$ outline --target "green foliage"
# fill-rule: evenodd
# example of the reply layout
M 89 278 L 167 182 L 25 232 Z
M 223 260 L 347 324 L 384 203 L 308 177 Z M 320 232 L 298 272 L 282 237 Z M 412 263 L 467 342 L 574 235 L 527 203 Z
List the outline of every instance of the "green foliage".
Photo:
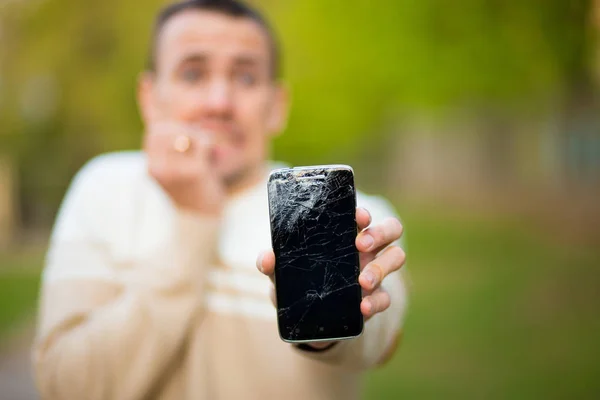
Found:
M 429 112 L 450 107 L 477 107 L 489 104 L 532 104 L 561 90 L 570 75 L 584 73 L 572 60 L 585 61 L 585 13 L 589 7 L 585 2 L 527 1 L 506 3 L 471 0 L 455 5 L 440 1 L 389 0 L 376 2 L 306 1 L 272 5 L 273 20 L 278 21 L 286 52 L 287 76 L 293 87 L 294 106 L 288 132 L 277 143 L 276 152 L 295 163 L 322 162 L 341 156 L 351 160 L 359 153 L 366 137 L 376 141 L 381 138 L 380 124 L 391 115 L 418 110 Z
M 11 274 L 13 275 L 0 276 L 0 339 L 4 332 L 16 323 L 19 323 L 22 317 L 32 314 L 35 309 L 39 283 L 39 276 L 24 274 Z
M 515 398 L 532 399 L 597 398 L 600 388 L 597 377 L 600 372 L 600 352 L 596 342 L 600 331 L 597 315 L 600 258 L 595 247 L 559 244 L 547 233 L 537 231 L 522 221 L 509 221 L 481 216 L 451 215 L 440 211 L 400 206 L 406 234 L 411 297 L 403 342 L 393 360 L 384 367 L 368 374 L 364 397 L 375 399 L 511 399 Z M 36 269 L 41 263 L 40 255 L 0 256 L 0 337 L 10 325 L 31 313 L 36 302 L 39 274 Z M 5 272 L 7 266 L 23 272 Z
M 21 323 L 23 318 L 32 315 L 36 310 L 40 279 L 40 271 L 43 261 L 42 253 L 39 251 L 29 251 L 27 252 L 18 252 L 0 253 L 0 340 L 5 334 L 10 333 L 10 328 L 17 324 Z
M 534 0 L 507 2 L 467 0 L 455 5 L 438 0 L 322 1 L 311 0 L 278 2 L 264 0 L 257 3 L 264 9 L 280 34 L 284 52 L 285 77 L 292 90 L 293 108 L 287 132 L 275 142 L 275 157 L 297 164 L 332 162 L 353 162 L 365 154 L 365 143 L 382 142 L 387 123 L 415 110 L 431 113 L 449 108 L 517 104 L 532 106 L 561 92 L 567 85 L 585 75 L 590 44 L 586 21 L 590 1 Z M 146 59 L 151 22 L 162 1 L 146 1 L 143 5 L 110 0 L 88 3 L 69 0 L 11 2 L 0 16 L 2 35 L 0 50 L 1 107 L 0 124 L 6 134 L 0 138 L 1 147 L 18 156 L 24 202 L 53 213 L 71 176 L 88 158 L 100 152 L 138 147 L 142 130 L 135 101 L 136 79 Z M 24 103 L 35 111 L 24 112 Z
M 450 216 L 435 210 L 424 209 L 403 214 L 407 243 L 408 264 L 411 280 L 411 301 L 403 343 L 391 363 L 369 375 L 366 388 L 367 398 L 386 399 L 402 398 L 419 399 L 533 399 L 596 398 L 600 392 L 597 376 L 600 371 L 600 352 L 596 343 L 600 329 L 595 307 L 600 299 L 597 289 L 600 279 L 597 269 L 600 259 L 594 247 L 568 246 L 520 221 L 510 221 L 485 217 Z

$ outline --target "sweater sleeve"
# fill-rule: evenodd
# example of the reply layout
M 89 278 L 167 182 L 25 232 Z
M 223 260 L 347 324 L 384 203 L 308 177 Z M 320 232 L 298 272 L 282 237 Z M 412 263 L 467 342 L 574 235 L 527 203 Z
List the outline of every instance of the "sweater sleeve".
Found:
M 159 388 L 155 386 L 183 346 L 191 323 L 200 316 L 200 294 L 203 286 L 202 265 L 206 264 L 216 236 L 217 221 L 200 216 L 178 212 L 173 219 L 173 228 L 167 240 L 149 256 L 131 265 L 120 265 L 111 250 L 111 240 L 105 234 L 120 229 L 116 219 L 124 216 L 113 198 L 118 195 L 110 177 L 96 164 L 84 168 L 75 179 L 62 205 L 51 239 L 42 281 L 38 326 L 33 351 L 33 363 L 38 389 L 43 399 L 147 399 Z
M 402 335 L 402 326 L 406 309 L 408 296 L 406 286 L 406 275 L 403 269 L 389 274 L 382 283 L 382 287 L 391 295 L 391 305 L 387 310 L 372 317 L 365 323 L 362 335 L 356 339 L 344 340 L 339 342 L 334 346 L 324 351 L 309 352 L 304 350 L 298 349 L 305 356 L 347 369 L 354 370 L 362 370 L 383 364 L 392 356 Z M 372 215 L 372 225 L 380 223 L 386 218 L 396 216 L 394 209 L 383 198 L 360 196 L 358 200 L 358 206 L 365 207 Z M 403 241 L 401 240 L 393 244 L 403 247 Z

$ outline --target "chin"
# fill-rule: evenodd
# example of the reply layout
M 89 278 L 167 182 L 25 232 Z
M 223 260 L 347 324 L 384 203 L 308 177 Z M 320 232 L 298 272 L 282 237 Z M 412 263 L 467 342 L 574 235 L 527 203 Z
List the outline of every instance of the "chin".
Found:
M 257 169 L 257 165 L 248 164 L 243 165 L 231 165 L 227 168 L 223 168 L 219 169 L 218 175 L 226 187 L 245 187 L 253 183 L 256 177 Z
M 231 148 L 225 147 L 218 147 L 213 150 L 212 156 L 212 160 L 215 172 L 226 186 L 245 186 L 245 180 L 254 176 L 262 162 L 253 157 L 249 159 L 246 152 Z
M 234 162 L 237 160 L 233 160 L 221 158 L 216 158 L 218 159 L 214 159 L 212 164 L 215 172 L 219 177 L 225 178 L 230 175 L 236 175 L 243 169 L 243 165 L 239 165 L 239 159 L 238 162 Z
M 242 179 L 248 173 L 249 169 L 242 166 L 237 165 L 233 165 L 230 163 L 215 163 L 214 168 L 215 174 L 227 185 L 233 182 L 236 182 Z

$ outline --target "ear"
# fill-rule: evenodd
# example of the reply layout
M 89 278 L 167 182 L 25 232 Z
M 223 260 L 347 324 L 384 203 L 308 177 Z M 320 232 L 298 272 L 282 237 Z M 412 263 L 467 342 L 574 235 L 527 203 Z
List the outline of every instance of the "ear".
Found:
M 275 84 L 273 104 L 268 117 L 267 126 L 268 132 L 270 136 L 277 136 L 285 129 L 287 125 L 290 102 L 289 88 L 286 84 L 279 82 Z
M 154 80 L 154 74 L 148 71 L 144 71 L 138 76 L 137 96 L 139 111 L 144 124 L 147 125 L 152 120 L 156 118 L 157 109 L 156 106 L 154 88 L 155 83 Z

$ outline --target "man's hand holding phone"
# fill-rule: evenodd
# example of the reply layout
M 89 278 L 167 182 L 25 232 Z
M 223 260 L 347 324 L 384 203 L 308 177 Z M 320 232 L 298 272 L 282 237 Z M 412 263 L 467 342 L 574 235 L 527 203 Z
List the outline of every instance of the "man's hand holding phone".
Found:
M 362 289 L 363 297 L 360 308 L 365 320 L 387 309 L 390 305 L 391 300 L 389 295 L 381 285 L 386 276 L 402 267 L 405 261 L 405 253 L 399 246 L 392 244 L 402 236 L 403 227 L 397 218 L 388 218 L 380 224 L 371 227 L 371 215 L 365 208 L 356 208 L 356 217 L 359 233 L 356 238 L 356 246 L 359 252 L 360 268 L 359 283 Z M 274 281 L 275 255 L 271 249 L 263 252 L 257 257 L 257 268 Z M 315 342 L 310 345 L 316 348 L 326 348 L 331 342 Z M 274 289 L 271 298 L 275 301 Z
M 224 197 L 224 188 L 217 176 L 211 170 L 211 148 L 212 136 L 208 133 L 196 128 L 192 125 L 187 125 L 175 122 L 157 122 L 149 126 L 144 138 L 144 147 L 147 157 L 147 166 L 149 173 L 165 190 L 179 208 L 190 211 L 208 215 L 216 215 L 220 213 Z

